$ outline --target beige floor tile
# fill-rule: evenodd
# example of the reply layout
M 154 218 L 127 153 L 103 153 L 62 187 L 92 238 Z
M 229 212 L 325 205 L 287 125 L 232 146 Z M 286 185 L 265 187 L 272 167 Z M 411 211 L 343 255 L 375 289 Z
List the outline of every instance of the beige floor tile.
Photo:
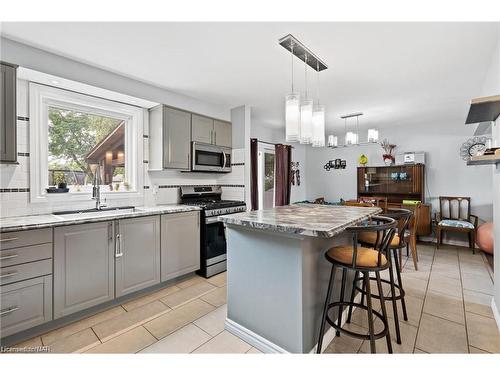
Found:
M 81 353 L 86 351 L 100 344 L 101 343 L 90 327 L 84 330 L 71 335 L 61 339 L 57 341 L 50 345 L 50 353 Z
M 417 328 L 408 324 L 400 322 L 401 344 L 397 344 L 396 340 L 395 325 L 393 320 L 389 318 L 390 335 L 393 353 L 413 353 L 417 332 Z M 385 338 L 375 341 L 377 353 L 388 353 L 387 342 Z M 370 345 L 370 341 L 366 340 L 361 345 L 360 351 L 364 353 L 371 353 Z
M 157 341 L 143 326 L 139 326 L 120 335 L 110 340 L 87 351 L 86 353 L 136 353 Z
M 184 304 L 194 300 L 207 293 L 216 289 L 217 288 L 213 285 L 204 281 L 201 281 L 189 286 L 184 288 L 165 297 L 160 300 L 171 308 L 175 309 Z
M 440 264 L 433 264 L 432 269 L 432 274 L 434 275 L 446 277 L 458 280 L 460 280 L 460 272 L 458 266 L 445 264 L 446 265 Z
M 189 275 L 188 277 L 184 278 L 174 285 L 180 288 L 186 288 L 200 282 L 205 281 L 205 278 L 202 277 L 198 275 L 194 274 L 195 275 Z
M 224 305 L 227 301 L 227 287 L 223 286 L 205 294 L 200 297 L 203 300 L 217 307 Z
M 130 311 L 138 307 L 145 305 L 149 303 L 160 299 L 177 291 L 182 290 L 176 286 L 169 286 L 159 290 L 137 298 L 123 304 L 122 305 L 125 310 Z
M 99 323 L 103 322 L 116 317 L 126 312 L 121 306 L 117 306 L 107 310 L 62 327 L 49 332 L 46 334 L 42 335 L 42 340 L 45 345 L 50 345 L 55 342 L 90 327 L 94 326 Z
M 489 273 L 487 267 L 484 263 L 468 262 L 460 262 L 460 269 L 461 273 L 475 274 L 480 276 L 489 277 Z
M 416 347 L 421 350 L 431 353 L 468 353 L 468 347 L 465 326 L 460 324 L 436 317 L 423 313 L 421 323 L 418 332 L 416 343 Z
M 490 295 L 468 290 L 463 291 L 464 296 L 465 308 L 466 311 L 492 318 L 494 318 L 493 312 L 491 306 L 492 296 Z
M 194 353 L 245 353 L 251 349 L 251 345 L 232 334 L 227 331 L 223 331 L 218 335 L 207 342 L 193 352 Z
M 36 337 L 23 341 L 14 345 L 11 345 L 11 347 L 16 348 L 28 348 L 39 347 L 43 346 L 40 335 Z
M 398 315 L 399 321 L 409 324 L 413 326 L 418 327 L 420 320 L 423 305 L 424 301 L 422 299 L 415 297 L 411 295 L 405 295 L 406 308 L 407 312 L 407 316 L 408 320 L 404 322 L 402 306 L 401 301 L 397 301 Z M 389 318 L 394 318 L 392 303 L 389 299 L 386 303 L 387 314 Z
M 473 346 L 469 346 L 469 350 L 471 354 L 492 354 L 488 352 L 474 347 Z
M 480 263 L 484 263 L 484 260 L 479 250 L 477 248 L 476 250 L 476 254 L 472 254 L 472 250 L 466 249 L 468 250 L 459 251 L 458 257 L 459 255 L 460 262 Z
M 462 293 L 462 288 L 460 280 L 455 279 L 446 277 L 431 273 L 431 276 L 429 281 L 429 285 L 428 289 L 434 291 L 444 294 L 450 295 L 461 299 Z
M 417 348 L 414 349 L 414 354 L 430 354 Z
M 193 324 L 189 324 L 184 327 L 176 331 L 141 351 L 141 353 L 166 353 L 187 354 L 199 347 L 212 338 L 211 336 L 201 329 Z
M 336 354 L 334 353 L 350 354 L 357 353 L 362 345 L 362 340 L 358 339 L 342 334 L 338 337 L 334 337 L 332 341 L 324 351 L 324 353 L 329 353 Z M 365 328 L 358 326 L 354 324 L 345 324 L 343 328 L 349 329 L 355 332 L 363 333 L 367 330 Z
M 410 277 L 424 280 L 428 280 L 430 276 L 430 267 L 426 270 L 425 270 L 421 268 L 420 267 L 418 271 L 416 271 L 412 268 L 408 269 L 404 269 L 402 273 L 403 274 L 407 277 Z
M 227 305 L 223 305 L 213 311 L 198 319 L 193 323 L 197 326 L 212 336 L 216 336 L 217 335 L 224 330 L 227 313 Z
M 218 287 L 221 287 L 226 285 L 227 281 L 227 272 L 224 272 L 217 275 L 213 276 L 208 279 L 206 279 L 206 281 Z
M 426 296 L 423 312 L 429 314 L 445 319 L 453 321 L 461 324 L 465 324 L 464 307 L 462 298 L 458 298 L 450 295 L 442 294 L 437 292 L 429 291 Z
M 402 277 L 403 287 L 406 295 L 416 297 L 422 299 L 424 298 L 427 287 L 428 281 L 426 280 L 406 276 L 403 272 Z
M 198 319 L 216 308 L 215 307 L 201 300 L 194 300 L 174 310 L 172 310 L 161 316 L 143 325 L 158 339 L 160 339 L 170 334 L 180 328 Z
M 472 346 L 493 353 L 500 353 L 500 333 L 494 319 L 489 318 L 472 313 L 466 313 L 466 318 L 468 331 L 469 343 Z
M 258 348 L 252 347 L 250 347 L 252 348 L 245 353 L 248 354 L 264 354 L 264 353 L 257 349 Z
M 489 276 L 483 276 L 475 274 L 463 273 L 462 276 L 462 282 L 464 290 L 470 290 L 486 294 L 490 294 L 493 295 L 494 289 L 493 282 Z
M 171 310 L 159 301 L 155 301 L 125 313 L 96 325 L 93 328 L 100 340 L 104 342 L 109 340 L 119 335 L 161 315 L 166 313 Z

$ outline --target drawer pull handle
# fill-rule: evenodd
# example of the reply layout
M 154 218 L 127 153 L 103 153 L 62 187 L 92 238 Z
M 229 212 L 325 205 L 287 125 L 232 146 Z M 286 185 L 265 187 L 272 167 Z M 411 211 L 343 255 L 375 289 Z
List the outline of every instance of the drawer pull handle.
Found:
M 119 234 L 116 235 L 115 253 L 115 258 L 118 258 L 123 256 L 122 248 L 121 235 Z
M 0 261 L 11 259 L 18 257 L 18 254 L 11 254 L 13 255 L 9 255 L 0 257 Z
M 0 239 L 0 242 L 7 242 L 16 240 L 20 239 L 17 237 L 11 237 L 13 238 L 8 238 Z
M 0 316 L 3 316 L 11 313 L 17 310 L 19 310 L 19 306 L 12 306 L 14 307 L 10 307 L 6 309 L 0 311 Z
M 3 274 L 0 275 L 0 279 L 2 278 L 15 276 L 16 275 L 18 274 L 18 271 L 15 271 L 11 272 Z

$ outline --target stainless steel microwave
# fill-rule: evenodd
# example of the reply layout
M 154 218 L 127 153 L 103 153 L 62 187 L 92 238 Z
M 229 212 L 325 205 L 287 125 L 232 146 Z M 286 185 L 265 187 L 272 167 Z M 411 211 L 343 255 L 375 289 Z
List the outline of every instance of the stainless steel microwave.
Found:
M 226 173 L 231 172 L 231 154 L 232 148 L 220 146 L 196 142 L 192 142 L 192 163 L 191 167 L 192 171 Z

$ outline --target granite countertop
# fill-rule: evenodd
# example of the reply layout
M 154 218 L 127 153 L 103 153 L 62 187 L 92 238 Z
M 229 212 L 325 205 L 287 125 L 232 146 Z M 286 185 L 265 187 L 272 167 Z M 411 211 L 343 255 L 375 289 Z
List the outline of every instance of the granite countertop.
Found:
M 305 236 L 320 237 L 332 237 L 341 232 L 347 227 L 351 226 L 376 214 L 382 211 L 379 207 L 334 206 L 330 205 L 305 204 L 294 204 L 287 206 L 283 206 L 265 210 L 253 211 L 225 216 L 220 217 L 219 220 L 227 224 L 252 228 L 269 231 L 282 233 L 297 234 Z
M 163 205 L 148 207 L 135 207 L 133 212 L 121 211 L 106 211 L 78 214 L 60 215 L 48 214 L 0 218 L 0 232 L 9 232 L 22 230 L 35 229 L 78 224 L 136 217 L 173 213 L 195 211 L 199 211 L 200 207 L 185 205 L 173 204 L 171 205 Z

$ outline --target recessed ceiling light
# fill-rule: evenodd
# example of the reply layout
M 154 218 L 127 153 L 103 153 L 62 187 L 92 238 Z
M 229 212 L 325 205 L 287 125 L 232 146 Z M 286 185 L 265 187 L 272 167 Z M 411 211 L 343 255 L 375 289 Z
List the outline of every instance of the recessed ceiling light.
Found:
M 59 84 L 59 81 L 55 80 L 51 80 L 51 83 L 54 84 Z

